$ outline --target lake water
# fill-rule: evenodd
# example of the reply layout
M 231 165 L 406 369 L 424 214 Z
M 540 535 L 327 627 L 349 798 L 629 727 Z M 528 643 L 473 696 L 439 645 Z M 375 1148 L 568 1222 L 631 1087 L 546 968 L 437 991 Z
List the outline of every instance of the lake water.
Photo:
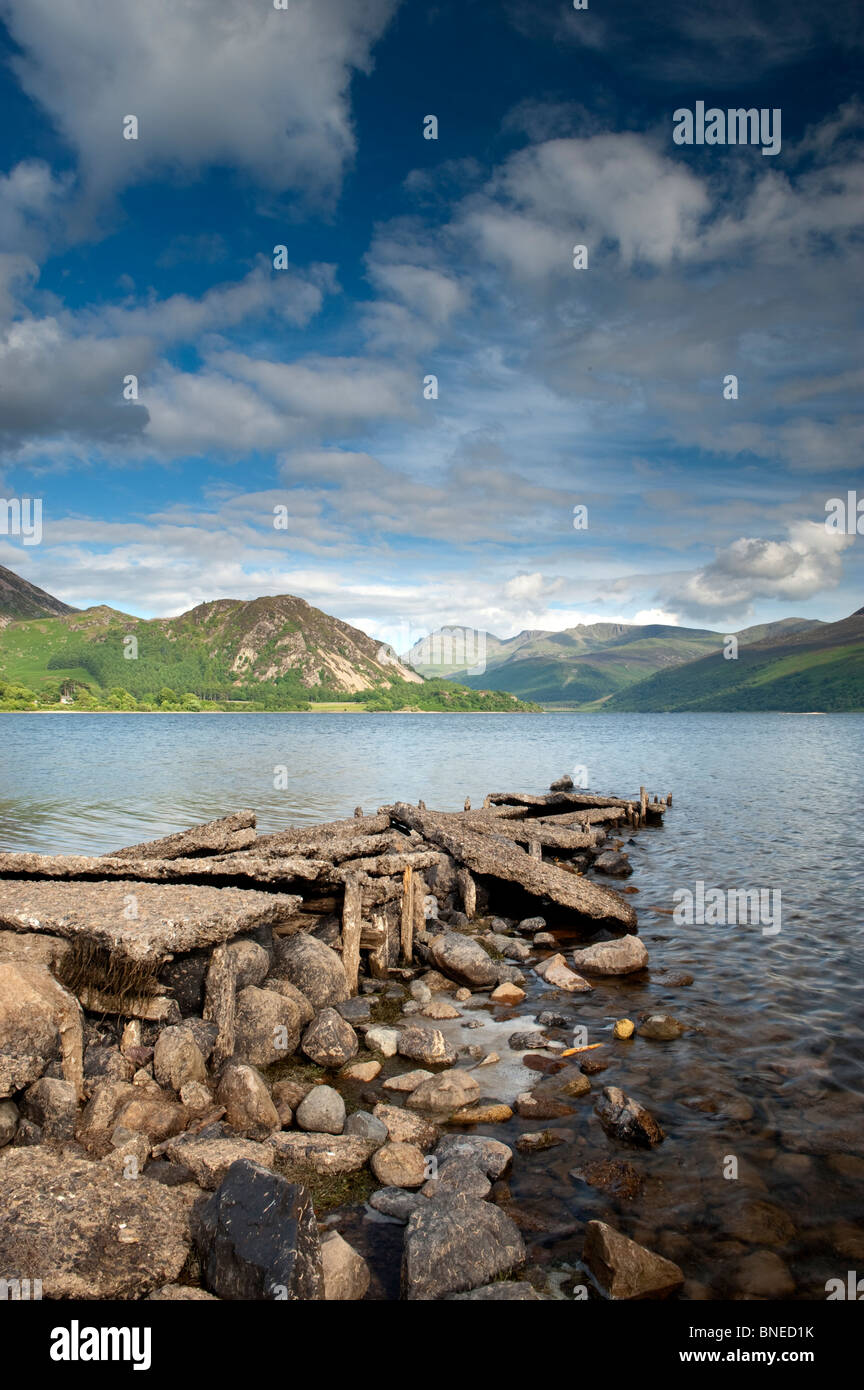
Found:
M 344 816 L 400 799 L 453 810 L 494 790 L 543 791 L 554 777 L 584 767 L 590 788 L 603 794 L 674 793 L 664 828 L 640 832 L 630 851 L 640 933 L 650 952 L 651 972 L 635 982 L 599 982 L 592 995 L 567 1003 L 572 1019 L 607 1040 L 613 1019 L 663 1009 L 691 1027 L 674 1043 L 611 1044 L 610 1068 L 591 1084 L 619 1084 L 653 1111 L 668 1135 L 663 1145 L 634 1159 L 647 1184 L 634 1200 L 617 1199 L 571 1179 L 569 1171 L 587 1158 L 628 1157 L 590 1121 L 590 1101 L 577 1101 L 568 1143 L 516 1163 L 510 1185 L 524 1213 L 536 1211 L 536 1229 L 524 1231 L 536 1261 L 576 1260 L 583 1221 L 597 1214 L 679 1262 L 703 1296 L 753 1295 L 752 1280 L 779 1278 L 775 1267 L 747 1260 L 758 1251 L 778 1252 L 794 1282 L 795 1298 L 825 1298 L 824 1284 L 864 1262 L 864 1084 L 864 857 L 862 853 L 864 717 L 756 715 L 354 715 L 28 715 L 0 715 L 0 849 L 100 853 L 246 807 L 257 809 L 260 830 Z M 783 928 L 769 935 L 756 926 L 677 926 L 670 915 L 675 891 L 706 887 L 780 890 Z M 509 1141 L 532 1124 L 517 1120 L 488 1131 Z M 665 982 L 684 970 L 694 977 L 689 988 Z M 724 1178 L 730 1156 L 738 1162 L 738 1178 Z M 533 975 L 529 1002 L 543 991 Z

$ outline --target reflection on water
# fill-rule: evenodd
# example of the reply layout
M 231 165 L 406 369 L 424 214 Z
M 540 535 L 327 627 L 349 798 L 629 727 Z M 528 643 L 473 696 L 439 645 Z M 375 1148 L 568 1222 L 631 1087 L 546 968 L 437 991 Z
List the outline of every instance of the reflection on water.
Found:
M 608 1141 L 591 1115 L 591 1097 L 555 1127 L 569 1132 L 566 1144 L 516 1161 L 511 1183 L 535 1259 L 576 1260 L 585 1219 L 600 1216 L 678 1262 L 707 1297 L 750 1292 L 764 1273 L 753 1252 L 775 1250 L 792 1273 L 797 1297 L 824 1298 L 824 1284 L 864 1261 L 862 1103 L 862 782 L 864 717 L 758 715 L 558 715 L 136 715 L 0 716 L 0 849 L 100 853 L 248 806 L 257 809 L 261 830 L 340 816 L 400 799 L 451 809 L 494 790 L 542 791 L 553 778 L 582 765 L 597 791 L 675 794 L 665 828 L 645 831 L 631 849 L 640 931 L 651 956 L 651 975 L 638 983 L 604 981 L 566 1010 L 598 1040 L 617 1017 L 669 1010 L 692 1028 L 672 1043 L 608 1043 L 609 1066 L 591 1085 L 617 1084 L 651 1108 L 669 1137 L 651 1153 L 628 1154 Z M 699 882 L 722 888 L 763 887 L 782 890 L 782 931 L 772 937 L 753 927 L 676 926 L 668 912 L 676 890 Z M 592 1157 L 629 1158 L 646 1181 L 640 1196 L 626 1201 L 574 1181 L 569 1170 Z M 510 1141 L 536 1124 L 516 1120 L 485 1131 Z M 738 1179 L 723 1178 L 730 1156 L 738 1160 Z M 682 971 L 694 976 L 690 987 L 673 983 Z M 532 976 L 531 1001 L 546 989 Z M 289 789 L 273 789 L 284 767 Z

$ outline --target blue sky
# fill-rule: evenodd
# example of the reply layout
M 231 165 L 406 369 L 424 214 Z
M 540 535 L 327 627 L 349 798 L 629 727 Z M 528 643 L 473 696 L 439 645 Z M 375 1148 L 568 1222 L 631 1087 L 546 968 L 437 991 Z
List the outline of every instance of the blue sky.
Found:
M 423 4 L 413 0 L 244 0 L 0 0 L 0 181 L 0 496 L 43 499 L 43 543 L 0 534 L 0 562 L 78 607 L 101 601 L 144 616 L 178 613 L 206 599 L 289 592 L 400 646 L 456 620 L 500 634 L 600 620 L 678 622 L 727 630 L 792 614 L 837 619 L 862 605 L 862 538 L 825 532 L 825 501 L 863 487 L 860 341 L 864 110 L 857 89 L 863 42 L 854 4 L 840 0 L 828 10 L 754 0 L 728 5 L 590 3 L 582 12 L 563 0 Z M 774 157 L 751 145 L 677 146 L 672 138 L 674 110 L 695 105 L 780 109 L 783 146 Z M 573 245 L 588 246 L 588 269 L 573 269 Z M 573 506 L 588 506 L 588 529 L 573 529 Z M 738 376 L 739 399 L 722 398 L 726 374 Z M 138 376 L 138 402 L 122 399 L 127 375 Z M 290 268 L 273 269 L 274 246 L 286 246 Z M 425 116 L 438 117 L 438 140 L 423 139 Z M 138 140 L 122 138 L 128 114 L 139 118 Z M 438 377 L 438 399 L 423 398 L 428 375 Z M 274 528 L 275 507 L 287 508 L 288 527 Z

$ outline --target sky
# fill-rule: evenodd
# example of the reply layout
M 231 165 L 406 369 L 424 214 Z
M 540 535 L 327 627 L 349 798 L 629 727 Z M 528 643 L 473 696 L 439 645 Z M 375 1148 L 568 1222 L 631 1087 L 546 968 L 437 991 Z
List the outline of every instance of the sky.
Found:
M 0 533 L 0 563 L 78 608 L 101 602 L 144 617 L 176 614 L 208 600 L 290 592 L 403 650 L 427 631 L 456 621 L 506 637 L 527 628 L 562 629 L 584 621 L 665 622 L 727 631 L 791 615 L 836 620 L 864 605 L 864 537 L 826 530 L 826 502 L 864 488 L 861 337 L 864 104 L 860 95 L 864 32 L 856 0 L 820 7 L 768 0 L 728 3 L 532 0 L 266 0 L 0 0 L 0 498 L 42 499 L 42 541 Z M 780 111 L 781 146 L 676 143 L 674 112 L 705 108 Z

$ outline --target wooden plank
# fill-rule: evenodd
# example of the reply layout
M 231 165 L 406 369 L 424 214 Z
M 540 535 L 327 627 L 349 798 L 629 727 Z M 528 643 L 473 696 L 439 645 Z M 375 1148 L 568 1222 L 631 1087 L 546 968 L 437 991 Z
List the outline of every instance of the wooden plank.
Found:
M 413 880 L 413 868 L 409 865 L 405 865 L 403 872 L 403 885 L 401 905 L 401 953 L 403 961 L 409 965 L 413 960 L 413 939 L 414 933 L 413 910 L 414 887 Z
M 362 923 L 362 911 L 361 892 L 359 880 L 352 875 L 346 878 L 342 915 L 342 960 L 351 996 L 357 993 L 358 985 Z

